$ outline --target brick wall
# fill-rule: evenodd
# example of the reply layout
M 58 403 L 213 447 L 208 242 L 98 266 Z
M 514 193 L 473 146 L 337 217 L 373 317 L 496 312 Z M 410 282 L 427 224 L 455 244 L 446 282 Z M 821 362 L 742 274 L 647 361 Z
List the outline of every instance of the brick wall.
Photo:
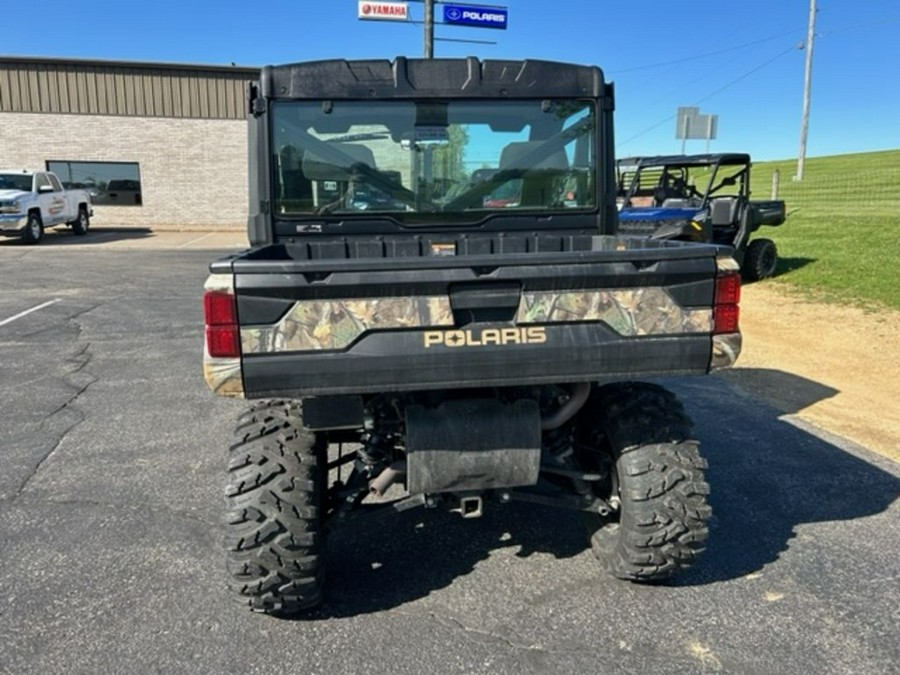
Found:
M 143 206 L 95 206 L 94 226 L 135 226 L 185 228 L 245 228 L 248 208 L 247 147 L 247 125 L 245 121 L 50 114 L 0 113 L 0 169 L 44 169 L 48 160 L 137 162 L 140 166 Z

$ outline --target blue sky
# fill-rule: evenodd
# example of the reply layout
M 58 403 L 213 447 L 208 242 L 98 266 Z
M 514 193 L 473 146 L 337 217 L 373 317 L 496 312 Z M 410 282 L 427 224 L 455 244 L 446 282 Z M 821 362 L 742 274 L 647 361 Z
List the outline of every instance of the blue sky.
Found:
M 436 37 L 497 41 L 495 45 L 435 42 L 435 57 L 472 56 L 483 58 L 537 58 L 599 65 L 617 88 L 616 136 L 619 156 L 679 152 L 682 142 L 675 140 L 675 108 L 698 104 L 702 113 L 719 114 L 719 138 L 711 143 L 714 151 L 748 151 L 758 160 L 795 157 L 798 149 L 805 55 L 796 47 L 806 39 L 809 0 L 508 0 L 509 28 L 505 31 L 437 26 Z M 22 5 L 0 40 L 0 54 L 254 66 L 331 58 L 386 58 L 423 55 L 423 33 L 420 25 L 358 21 L 356 0 L 286 0 L 197 2 L 193 0 L 140 2 L 33 0 Z M 808 156 L 900 148 L 900 0 L 818 0 Z M 703 152 L 704 141 L 688 142 L 688 152 Z M 410 3 L 413 20 L 422 17 L 422 4 Z

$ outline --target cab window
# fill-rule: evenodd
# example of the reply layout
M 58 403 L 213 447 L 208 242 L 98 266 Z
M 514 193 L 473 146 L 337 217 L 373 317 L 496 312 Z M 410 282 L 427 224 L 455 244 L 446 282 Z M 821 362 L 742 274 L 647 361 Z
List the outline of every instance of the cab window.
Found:
M 40 192 L 42 188 L 49 186 L 49 187 L 54 188 L 46 174 L 37 174 L 35 181 L 35 187 L 38 192 Z

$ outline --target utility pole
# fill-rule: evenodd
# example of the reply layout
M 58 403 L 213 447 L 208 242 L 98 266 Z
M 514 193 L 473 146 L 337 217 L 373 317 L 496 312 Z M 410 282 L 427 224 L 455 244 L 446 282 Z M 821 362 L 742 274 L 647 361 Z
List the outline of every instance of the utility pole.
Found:
M 433 47 L 434 39 L 434 0 L 424 0 L 424 55 L 426 59 L 434 59 Z
M 806 156 L 809 116 L 813 47 L 815 32 L 816 0 L 810 0 L 810 7 L 807 39 L 805 45 L 806 52 L 803 106 L 797 169 L 795 180 L 802 181 Z

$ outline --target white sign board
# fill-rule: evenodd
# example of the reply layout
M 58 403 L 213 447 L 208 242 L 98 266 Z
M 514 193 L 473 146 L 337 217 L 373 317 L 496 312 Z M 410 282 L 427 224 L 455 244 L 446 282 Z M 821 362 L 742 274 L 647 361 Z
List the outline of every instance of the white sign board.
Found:
M 718 115 L 710 115 L 700 114 L 699 107 L 677 107 L 676 140 L 703 139 L 709 140 L 717 138 L 717 127 Z
M 358 5 L 358 18 L 365 20 L 382 20 L 407 21 L 409 17 L 407 2 L 372 2 L 365 0 L 359 0 Z

